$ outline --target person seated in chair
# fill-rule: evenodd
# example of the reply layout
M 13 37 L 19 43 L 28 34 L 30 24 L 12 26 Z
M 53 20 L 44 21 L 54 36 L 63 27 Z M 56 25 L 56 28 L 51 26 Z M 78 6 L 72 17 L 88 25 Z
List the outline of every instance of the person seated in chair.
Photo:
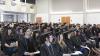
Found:
M 34 38 L 32 37 L 32 33 L 31 29 L 27 29 L 24 36 L 22 36 L 24 37 L 20 39 L 18 43 L 19 43 L 19 56 L 33 56 L 34 55 L 35 56 L 34 52 L 38 51 L 37 50 L 36 45 L 37 47 L 37 43 L 36 43 Z
M 12 30 L 13 29 L 9 28 L 5 30 L 7 30 L 7 31 L 4 35 L 3 37 L 2 35 L 2 47 L 3 51 L 6 55 L 11 56 L 15 53 L 16 53 L 18 46 L 18 40 L 15 38 L 13 32 L 12 34 Z M 7 34 L 6 35 L 6 33 L 7 33 Z
M 60 50 L 57 45 L 53 44 L 53 37 L 52 37 L 47 34 L 45 36 L 45 43 L 41 46 L 40 51 L 40 56 L 62 56 L 62 53 L 60 53 Z

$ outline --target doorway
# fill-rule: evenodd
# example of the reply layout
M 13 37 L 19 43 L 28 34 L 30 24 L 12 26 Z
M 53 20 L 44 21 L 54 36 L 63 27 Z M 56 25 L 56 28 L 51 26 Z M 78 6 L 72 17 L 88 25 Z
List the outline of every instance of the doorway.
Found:
M 70 24 L 70 16 L 64 16 L 62 17 L 61 18 L 61 23 L 64 24 L 62 23 Z
M 42 23 L 42 17 L 36 17 L 36 23 Z

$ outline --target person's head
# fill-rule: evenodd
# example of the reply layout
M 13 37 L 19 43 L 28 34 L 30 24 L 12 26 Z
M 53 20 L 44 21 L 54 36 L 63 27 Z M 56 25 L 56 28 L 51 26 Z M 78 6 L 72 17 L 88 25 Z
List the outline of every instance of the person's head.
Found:
M 20 34 L 23 33 L 23 29 L 19 29 L 19 32 Z
M 48 35 L 44 36 L 46 37 L 46 41 L 52 43 L 53 41 L 53 37 Z
M 96 24 L 94 24 L 92 25 L 96 27 Z
M 47 29 L 48 30 L 52 29 L 48 26 Z
M 48 32 L 48 29 L 44 29 L 44 33 Z
M 33 31 L 32 34 L 33 37 L 38 37 L 39 35 L 40 34 L 36 31 L 37 32 Z
M 63 34 L 60 34 L 59 41 L 58 39 L 58 43 L 63 49 L 66 45 L 63 38 Z
M 71 33 L 71 37 L 76 36 L 76 32 L 74 31 L 72 32 Z
M 32 32 L 31 29 L 27 29 L 25 33 L 25 35 L 30 36 L 31 36 Z
M 58 41 L 61 41 L 59 42 L 63 41 L 63 35 L 61 33 Z
M 100 36 L 100 31 L 98 34 L 99 38 Z

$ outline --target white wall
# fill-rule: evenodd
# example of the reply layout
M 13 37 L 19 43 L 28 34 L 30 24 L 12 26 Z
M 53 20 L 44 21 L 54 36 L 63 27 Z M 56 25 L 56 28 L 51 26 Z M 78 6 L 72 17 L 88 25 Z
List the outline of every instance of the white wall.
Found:
M 36 17 L 42 17 L 42 22 L 44 23 L 48 23 L 49 21 L 48 17 L 49 19 L 48 14 L 37 14 Z
M 69 10 L 72 10 L 73 11 L 73 8 L 77 11 L 82 11 L 82 9 L 81 8 L 83 8 L 82 6 L 84 5 L 81 4 L 83 2 L 78 0 L 79 2 L 73 2 L 73 3 L 71 3 L 69 0 L 36 0 L 37 1 L 36 6 L 37 6 L 37 14 L 36 14 L 36 17 L 42 17 L 42 22 L 47 22 L 48 24 L 49 22 L 58 23 L 61 18 L 61 16 L 70 16 L 71 17 L 71 23 L 76 23 L 77 24 L 77 23 L 83 24 L 83 14 L 69 14 L 67 13 L 67 14 L 65 14 L 63 13 L 63 14 L 54 14 L 52 12 L 59 12 L 59 11 L 62 12 L 62 11 L 69 11 Z M 66 4 L 68 4 L 68 3 L 65 2 L 69 1 L 70 3 L 69 4 L 71 3 L 72 4 L 74 3 L 74 4 L 77 4 L 76 6 L 78 7 L 76 7 L 72 5 L 70 5 L 74 7 L 71 7 L 68 5 L 69 7 L 68 8 Z M 81 5 L 79 5 L 77 3 L 80 3 Z M 70 9 L 68 9 L 70 7 Z M 50 2 L 48 3 L 48 2 Z M 61 8 L 63 8 L 61 9 Z M 71 0 L 72 1 L 72 0 Z M 62 3 L 61 3 L 62 2 Z M 81 2 L 81 3 L 80 3 Z M 66 6 L 65 6 L 66 5 Z M 79 7 L 78 6 L 79 6 Z M 75 9 L 76 8 L 76 9 Z M 67 9 L 68 9 L 68 10 Z M 78 9 L 78 10 L 77 10 Z
M 91 13 L 87 14 L 87 22 L 90 24 L 100 24 L 100 13 Z
M 86 0 L 88 1 L 87 5 L 88 7 L 86 8 L 91 10 L 92 9 L 100 9 L 100 0 Z
M 71 18 L 70 17 L 71 21 L 70 20 L 71 24 L 77 24 L 78 23 L 83 24 L 83 14 L 66 14 L 64 15 L 51 15 L 51 17 L 50 21 L 54 23 L 57 23 L 61 22 L 61 17 L 66 16 L 70 16 Z M 60 21 L 59 22 L 59 20 L 60 20 Z
M 99 23 L 100 19 L 100 13 L 97 12 L 100 12 L 100 2 L 99 4 L 100 0 L 73 0 L 75 1 L 71 0 L 37 0 L 37 12 L 36 17 L 40 16 L 43 17 L 43 22 L 51 22 L 58 23 L 59 21 L 60 18 L 61 20 L 61 16 L 70 16 L 72 21 L 71 22 L 71 23 L 75 23 L 75 24 L 79 23 L 81 24 L 88 23 L 92 23 L 90 24 L 95 23 L 95 24 Z M 95 11 L 94 12 L 94 13 L 91 12 Z M 95 17 L 95 21 L 94 19 Z M 91 11 L 92 10 L 94 11 Z
M 37 12 L 39 14 L 44 13 L 48 13 L 49 9 L 48 8 L 48 0 L 36 0 L 36 4 L 37 8 L 36 6 Z
M 61 11 L 59 12 L 66 11 L 76 11 L 74 12 L 79 11 L 83 11 L 83 0 L 73 0 L 75 1 L 71 0 L 54 0 L 50 1 L 52 2 L 52 10 L 53 12 L 57 12 Z M 79 6 L 79 4 L 80 4 L 80 5 Z
M 48 1 L 50 0 L 36 0 L 36 6 L 37 6 L 36 10 L 37 8 L 36 12 L 37 10 L 35 18 L 38 17 L 42 17 L 42 22 L 47 23 L 45 22 L 49 22 L 49 15 L 48 17 L 49 12 Z

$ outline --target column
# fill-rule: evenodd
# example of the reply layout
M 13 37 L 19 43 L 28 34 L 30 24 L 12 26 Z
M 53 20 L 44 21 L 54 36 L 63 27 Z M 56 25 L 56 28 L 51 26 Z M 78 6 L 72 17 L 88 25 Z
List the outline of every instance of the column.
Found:
M 83 24 L 87 24 L 87 11 L 86 13 L 87 7 L 87 0 L 83 0 Z

